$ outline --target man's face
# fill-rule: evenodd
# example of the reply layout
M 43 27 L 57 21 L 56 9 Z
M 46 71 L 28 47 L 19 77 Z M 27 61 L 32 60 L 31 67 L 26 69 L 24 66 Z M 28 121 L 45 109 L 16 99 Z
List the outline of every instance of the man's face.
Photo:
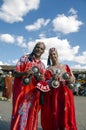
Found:
M 43 43 L 37 43 L 37 44 L 34 49 L 34 53 L 35 57 L 42 57 L 40 56 L 44 53 L 45 47 Z

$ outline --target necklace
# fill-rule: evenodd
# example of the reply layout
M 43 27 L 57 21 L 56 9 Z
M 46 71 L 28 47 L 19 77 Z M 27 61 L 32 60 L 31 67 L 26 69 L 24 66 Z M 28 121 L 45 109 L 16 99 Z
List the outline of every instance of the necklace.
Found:
M 59 63 L 55 65 L 52 65 L 53 68 L 59 68 L 61 64 Z

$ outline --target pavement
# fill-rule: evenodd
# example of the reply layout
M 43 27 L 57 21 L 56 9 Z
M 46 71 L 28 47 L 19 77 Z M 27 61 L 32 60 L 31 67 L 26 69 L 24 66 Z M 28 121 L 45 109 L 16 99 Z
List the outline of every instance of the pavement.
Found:
M 75 102 L 76 116 L 78 130 L 86 130 L 86 95 L 85 97 L 81 96 L 74 96 Z M 0 130 L 10 130 L 10 122 L 11 118 L 12 106 L 12 100 L 10 101 L 0 101 Z M 40 122 L 40 117 L 39 120 L 38 125 L 39 123 L 38 127 L 38 130 L 42 130 Z M 1 92 L 0 95 L 1 97 Z

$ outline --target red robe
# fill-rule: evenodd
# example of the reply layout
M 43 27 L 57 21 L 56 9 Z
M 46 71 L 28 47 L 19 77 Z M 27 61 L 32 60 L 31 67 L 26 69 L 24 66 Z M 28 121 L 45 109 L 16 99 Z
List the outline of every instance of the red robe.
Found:
M 6 97 L 7 99 L 11 99 L 12 93 L 12 77 L 8 75 L 5 77 L 5 88 L 2 94 L 2 97 Z
M 50 91 L 46 93 L 45 92 L 44 102 L 45 100 L 43 107 L 42 105 L 41 118 L 41 122 L 43 130 L 77 130 L 76 123 L 75 114 L 74 99 L 73 94 L 71 89 L 69 89 L 67 84 L 65 82 L 65 86 L 62 82 L 63 81 L 59 81 L 60 83 L 59 87 L 57 88 L 51 88 L 51 91 Z M 49 81 L 53 74 L 53 72 L 51 70 L 47 69 L 46 72 L 46 81 Z M 62 69 L 63 67 L 65 72 L 69 72 L 71 76 L 73 76 L 72 72 L 68 66 L 66 65 L 62 65 Z
M 38 120 L 38 113 L 40 109 L 39 101 L 40 95 L 40 93 L 35 86 L 37 83 L 37 82 L 34 78 L 33 76 L 32 79 L 29 85 L 25 86 L 22 82 L 23 77 L 19 78 L 15 78 L 14 80 L 13 91 L 13 106 L 12 115 L 11 126 L 11 130 L 37 130 Z M 34 66 L 38 66 L 40 70 L 41 73 L 44 74 L 44 65 L 41 61 L 37 62 L 35 59 L 31 62 L 29 61 L 28 56 L 29 55 L 24 55 L 26 56 L 21 57 L 16 66 L 16 69 L 15 70 L 22 72 L 26 70 L 30 69 Z

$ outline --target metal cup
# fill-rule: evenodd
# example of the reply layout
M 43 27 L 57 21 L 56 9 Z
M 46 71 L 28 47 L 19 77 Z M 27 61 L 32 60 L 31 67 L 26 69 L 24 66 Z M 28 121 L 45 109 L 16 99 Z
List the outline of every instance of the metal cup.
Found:
M 55 80 L 54 79 L 51 83 L 52 87 L 54 88 L 58 88 L 59 86 L 59 81 Z
M 31 81 L 31 77 L 24 77 L 22 82 L 23 82 L 24 85 L 28 85 Z
M 61 73 L 61 69 L 57 68 L 55 71 L 56 74 L 58 74 L 58 76 L 61 76 L 62 72 Z
M 33 66 L 35 67 L 32 67 L 32 70 L 34 73 L 35 74 L 39 73 L 39 68 L 37 66 Z
M 72 89 L 74 88 L 74 83 L 69 83 L 68 86 L 71 90 Z
M 65 72 L 62 76 L 62 78 L 65 80 L 67 80 L 71 77 L 70 76 L 68 72 Z
M 39 76 L 40 74 L 39 68 L 36 66 L 34 66 L 32 67 L 33 75 L 35 78 Z M 24 77 L 22 82 L 23 82 L 24 85 L 29 85 L 30 84 L 32 75 L 31 75 L 27 77 Z

